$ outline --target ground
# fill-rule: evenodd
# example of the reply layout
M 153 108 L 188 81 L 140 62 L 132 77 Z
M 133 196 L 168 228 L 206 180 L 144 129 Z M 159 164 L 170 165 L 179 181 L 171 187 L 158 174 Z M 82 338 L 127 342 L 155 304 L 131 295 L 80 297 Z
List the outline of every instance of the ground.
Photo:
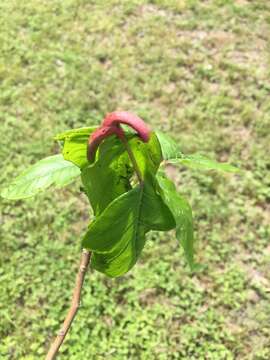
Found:
M 92 271 L 87 274 L 82 305 L 59 356 L 62 360 L 101 359 L 211 359 L 268 360 L 270 356 L 270 235 L 270 171 L 269 43 L 270 3 L 266 0 L 208 0 L 203 1 L 159 0 L 102 1 L 80 0 L 0 1 L 0 133 L 1 187 L 30 164 L 59 150 L 52 136 L 67 129 L 99 123 L 106 113 L 118 109 L 133 111 L 154 127 L 166 131 L 174 138 L 184 153 L 199 152 L 213 159 L 228 161 L 244 170 L 244 175 L 230 175 L 179 168 L 168 168 L 179 189 L 189 200 L 193 208 L 196 234 L 196 259 L 203 265 L 200 272 L 191 275 L 173 232 L 161 235 L 155 232 L 150 235 L 141 259 L 134 269 L 124 277 L 114 280 Z M 32 200 L 12 202 L 1 199 L 0 304 L 0 359 L 28 360 L 43 358 L 52 338 L 59 328 L 68 308 L 80 253 L 80 242 L 88 221 L 88 205 L 78 182 L 63 190 L 50 189 Z

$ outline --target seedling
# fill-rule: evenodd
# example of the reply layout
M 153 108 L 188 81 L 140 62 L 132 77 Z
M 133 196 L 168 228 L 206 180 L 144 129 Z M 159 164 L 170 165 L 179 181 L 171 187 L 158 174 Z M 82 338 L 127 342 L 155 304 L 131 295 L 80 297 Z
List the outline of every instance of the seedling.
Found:
M 1 194 L 4 198 L 16 200 L 30 197 L 44 190 L 50 186 L 62 187 L 68 185 L 80 175 L 84 190 L 93 211 L 94 217 L 82 239 L 83 251 L 70 309 L 63 325 L 47 355 L 46 360 L 55 358 L 77 312 L 80 302 L 80 296 L 86 270 L 91 259 L 91 267 L 109 277 L 116 277 L 124 275 L 136 264 L 146 242 L 146 236 L 151 230 L 162 231 L 176 230 L 176 238 L 182 246 L 190 269 L 195 270 L 197 266 L 194 260 L 194 246 L 192 212 L 188 203 L 177 191 L 172 181 L 167 178 L 164 170 L 166 163 L 189 166 L 197 168 L 212 169 L 235 172 L 236 168 L 226 163 L 218 163 L 197 155 L 185 155 L 181 153 L 176 143 L 167 135 L 159 131 L 153 131 L 137 116 L 127 112 L 114 112 L 107 115 L 100 127 L 88 127 L 71 130 L 60 134 L 54 138 L 62 144 L 62 154 L 47 157 L 29 168 L 6 187 Z

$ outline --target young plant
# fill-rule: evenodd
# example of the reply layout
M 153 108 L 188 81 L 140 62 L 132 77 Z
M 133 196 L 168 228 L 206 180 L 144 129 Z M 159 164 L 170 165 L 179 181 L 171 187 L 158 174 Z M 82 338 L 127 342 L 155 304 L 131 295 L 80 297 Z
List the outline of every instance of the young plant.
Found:
M 185 155 L 180 152 L 177 144 L 167 135 L 159 131 L 153 131 L 137 116 L 127 112 L 114 112 L 107 115 L 100 127 L 89 127 L 71 130 L 57 135 L 55 139 L 62 143 L 62 154 L 45 158 L 29 168 L 7 186 L 1 193 L 2 197 L 14 200 L 30 197 L 51 186 L 62 187 L 71 183 L 76 177 L 81 176 L 83 187 L 94 213 L 94 217 L 82 239 L 83 251 L 70 309 L 63 325 L 48 353 L 46 359 L 54 359 L 67 333 L 79 307 L 81 291 L 85 273 L 91 258 L 91 267 L 110 277 L 122 276 L 135 265 L 145 245 L 147 233 L 152 230 L 163 231 L 176 230 L 176 238 L 182 246 L 188 263 L 192 271 L 197 267 L 194 261 L 192 212 L 188 203 L 177 191 L 172 181 L 167 178 L 163 168 L 166 163 L 189 166 L 197 168 L 212 169 L 234 172 L 236 168 L 226 163 L 218 163 L 197 155 Z

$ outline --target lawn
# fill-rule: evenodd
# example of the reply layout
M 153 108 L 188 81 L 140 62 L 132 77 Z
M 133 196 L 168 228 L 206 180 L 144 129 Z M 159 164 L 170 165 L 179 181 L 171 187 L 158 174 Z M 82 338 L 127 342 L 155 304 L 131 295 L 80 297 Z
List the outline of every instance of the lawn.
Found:
M 58 359 L 74 360 L 121 359 L 164 360 L 170 359 L 249 360 L 270 360 L 270 156 L 270 101 L 269 69 L 270 4 L 267 0 L 177 0 L 127 1 L 55 0 L 1 1 L 0 5 L 0 134 L 1 186 L 37 160 L 60 151 L 53 135 L 70 128 L 98 124 L 107 112 L 119 109 L 131 111 L 139 115 L 154 128 L 166 131 L 174 138 L 184 153 L 198 152 L 218 161 L 229 161 L 245 170 L 243 176 L 170 167 L 168 171 L 193 207 L 196 238 L 196 260 L 203 264 L 200 272 L 191 274 L 173 233 L 163 234 L 151 233 L 140 261 L 132 271 L 123 277 L 112 280 L 92 270 L 87 273 L 82 305 Z M 89 209 L 79 181 L 62 190 L 50 189 L 40 196 L 26 201 L 13 202 L 1 199 L 0 238 L 0 360 L 31 360 L 43 358 L 68 309 L 80 254 L 81 237 L 88 224 Z

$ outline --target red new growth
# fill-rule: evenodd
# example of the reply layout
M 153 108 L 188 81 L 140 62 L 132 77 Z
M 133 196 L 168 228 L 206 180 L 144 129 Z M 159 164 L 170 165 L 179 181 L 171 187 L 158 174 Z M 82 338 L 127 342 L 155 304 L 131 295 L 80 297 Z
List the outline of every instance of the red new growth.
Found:
M 117 111 L 115 112 L 109 113 L 105 118 L 103 122 L 102 126 L 110 126 L 114 125 L 118 126 L 122 123 L 128 125 L 134 129 L 138 134 L 141 139 L 146 143 L 149 139 L 150 134 L 150 130 L 143 120 L 134 114 L 127 112 L 121 111 Z
M 137 116 L 131 113 L 122 111 L 117 111 L 108 114 L 103 121 L 102 125 L 90 136 L 88 142 L 87 157 L 90 162 L 94 162 L 96 152 L 99 145 L 105 138 L 113 134 L 117 136 L 121 139 L 123 139 L 124 133 L 120 125 L 122 123 L 130 126 L 137 132 L 139 137 L 145 142 L 149 141 L 150 135 L 150 130 L 143 120 Z

